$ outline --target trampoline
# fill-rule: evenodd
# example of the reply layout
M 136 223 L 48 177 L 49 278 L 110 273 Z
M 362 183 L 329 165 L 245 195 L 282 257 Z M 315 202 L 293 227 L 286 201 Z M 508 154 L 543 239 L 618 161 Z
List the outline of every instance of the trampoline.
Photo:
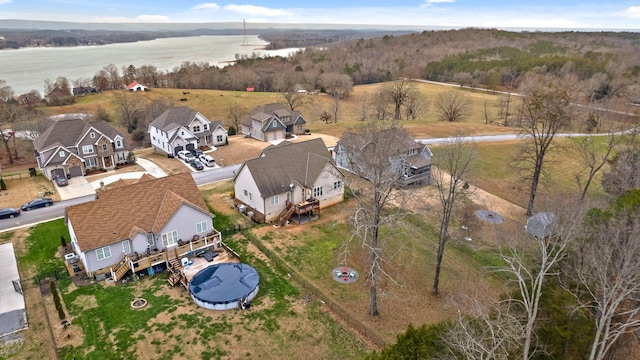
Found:
M 247 308 L 250 301 L 257 295 L 259 288 L 259 275 L 255 269 L 248 265 L 240 263 L 220 263 L 208 267 L 198 272 L 191 280 L 189 284 L 189 291 L 194 302 L 198 305 L 207 309 L 216 310 L 224 310 L 238 308 Z

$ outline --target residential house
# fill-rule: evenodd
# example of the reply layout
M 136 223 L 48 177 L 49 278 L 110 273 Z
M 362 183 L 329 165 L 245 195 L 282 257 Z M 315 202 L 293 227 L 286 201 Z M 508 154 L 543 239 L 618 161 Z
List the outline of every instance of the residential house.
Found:
M 417 142 L 402 130 L 397 128 L 392 128 L 375 133 L 374 139 L 366 139 L 361 135 L 351 132 L 346 132 L 340 139 L 333 150 L 334 160 L 337 166 L 367 178 L 366 170 L 358 165 L 366 158 L 370 159 L 375 156 L 369 152 L 383 150 L 388 152 L 389 166 L 397 166 L 397 182 L 399 186 L 431 184 L 431 158 L 433 154 L 427 145 Z M 383 144 L 389 144 L 389 146 L 371 146 L 376 143 Z
M 47 178 L 52 179 L 57 176 L 69 177 L 82 176 L 89 170 L 102 168 L 107 169 L 113 168 L 117 165 L 126 163 L 129 155 L 129 143 L 124 135 L 105 121 L 87 122 L 84 114 L 69 114 L 52 118 L 54 123 L 33 142 L 38 166 Z
M 74 251 L 87 275 L 110 274 L 117 280 L 128 272 L 150 271 L 154 266 L 163 265 L 171 258 L 180 258 L 183 254 L 196 251 L 212 246 L 217 248 L 220 235 L 213 227 L 212 216 L 193 179 L 189 173 L 182 174 L 155 179 L 147 177 L 133 184 L 119 187 L 101 192 L 95 201 L 67 207 L 65 217 Z
M 220 121 L 210 121 L 200 113 L 186 106 L 181 107 L 174 107 L 167 110 L 150 123 L 148 131 L 154 151 L 158 150 L 167 154 L 176 155 L 178 151 L 185 150 L 190 150 L 201 147 L 207 147 L 227 145 L 227 132 Z
M 319 138 L 296 143 L 286 141 L 265 148 L 258 157 L 244 162 L 233 177 L 236 204 L 257 222 L 285 224 L 292 216 L 297 215 L 297 221 L 303 216 L 309 218 L 317 214 L 320 209 L 339 203 L 344 199 L 344 190 L 342 174 L 332 161 L 322 139 Z
M 273 141 L 282 140 L 291 136 L 304 134 L 306 129 L 306 121 L 303 116 L 299 111 L 292 111 L 285 105 L 278 103 L 269 104 L 258 106 L 250 111 L 248 115 L 242 122 L 242 134 L 246 137 L 252 137 L 264 141 Z
M 125 88 L 129 91 L 149 91 L 149 88 L 143 85 L 138 83 L 137 81 L 134 81 Z
M 76 96 L 83 96 L 87 94 L 93 94 L 98 92 L 96 88 L 94 87 L 87 87 L 82 86 L 78 87 L 74 87 L 72 90 L 73 95 Z

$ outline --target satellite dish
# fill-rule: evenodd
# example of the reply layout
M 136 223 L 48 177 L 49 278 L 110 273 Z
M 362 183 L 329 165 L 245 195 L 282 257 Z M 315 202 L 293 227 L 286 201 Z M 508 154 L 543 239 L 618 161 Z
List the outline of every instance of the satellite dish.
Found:
M 289 185 L 289 189 L 292 190 L 293 190 L 293 189 L 295 186 L 293 182 L 292 181 Z

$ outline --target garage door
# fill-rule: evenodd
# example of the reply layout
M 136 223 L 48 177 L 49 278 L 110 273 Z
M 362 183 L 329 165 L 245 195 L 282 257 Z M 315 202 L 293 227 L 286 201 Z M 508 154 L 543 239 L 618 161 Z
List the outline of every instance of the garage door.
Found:
M 70 176 L 73 177 L 82 176 L 82 168 L 79 166 L 74 166 L 76 167 L 71 167 L 69 170 Z
M 51 172 L 51 179 L 55 179 L 57 176 L 64 177 L 65 177 L 64 169 L 52 169 Z
M 178 152 L 184 150 L 184 147 L 182 146 L 176 146 L 174 149 L 174 155 L 177 155 Z
M 186 145 L 186 150 L 189 150 L 190 151 L 195 149 L 195 145 L 191 143 L 187 144 Z

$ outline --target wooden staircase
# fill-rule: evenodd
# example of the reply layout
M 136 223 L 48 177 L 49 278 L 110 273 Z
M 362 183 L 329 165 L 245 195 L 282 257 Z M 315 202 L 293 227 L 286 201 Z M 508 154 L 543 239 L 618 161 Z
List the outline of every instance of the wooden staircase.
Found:
M 119 281 L 130 269 L 128 256 L 127 258 L 126 254 L 120 262 L 122 264 L 114 273 L 114 281 Z
M 278 218 L 278 225 L 280 226 L 284 226 L 286 222 L 290 219 L 295 210 L 295 206 L 291 203 L 289 203 Z

